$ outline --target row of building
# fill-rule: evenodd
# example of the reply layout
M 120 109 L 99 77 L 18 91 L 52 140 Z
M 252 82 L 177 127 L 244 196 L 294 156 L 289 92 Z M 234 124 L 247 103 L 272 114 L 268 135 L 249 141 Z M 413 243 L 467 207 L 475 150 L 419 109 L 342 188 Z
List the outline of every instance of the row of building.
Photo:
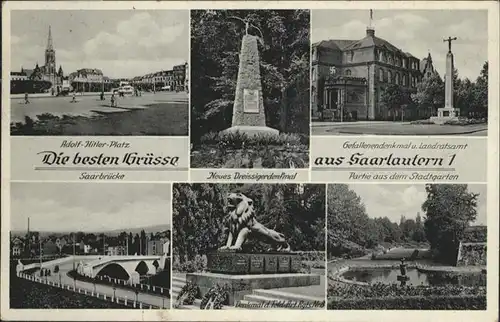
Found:
M 164 88 L 168 90 L 183 91 L 188 91 L 189 78 L 188 75 L 189 71 L 188 64 L 186 61 L 186 63 L 179 65 L 174 66 L 172 70 L 167 70 L 151 73 L 141 76 L 134 77 L 130 81 L 133 85 L 138 87 L 147 89 L 160 90 Z
M 101 247 L 96 247 L 96 243 L 86 243 L 83 241 L 75 242 L 69 237 L 62 236 L 60 237 L 50 237 L 42 238 L 37 232 L 28 232 L 25 237 L 16 236 L 12 237 L 10 242 L 11 258 L 35 258 L 41 255 L 47 257 L 76 254 L 80 255 L 103 254 L 113 256 L 129 255 L 129 251 L 133 246 L 126 241 L 116 242 L 116 240 L 109 243 L 104 239 Z M 170 233 L 168 232 L 162 232 L 147 238 L 145 245 L 141 246 L 141 250 L 144 255 L 170 255 Z
M 47 46 L 45 52 L 45 65 L 41 66 L 37 63 L 34 69 L 26 69 L 22 67 L 20 71 L 11 72 L 11 93 L 22 92 L 26 90 L 23 85 L 23 81 L 46 81 L 50 83 L 49 87 L 43 90 L 50 90 L 54 96 L 64 90 L 75 90 L 78 92 L 91 92 L 110 91 L 114 88 L 118 87 L 120 81 L 127 81 L 144 90 L 160 90 L 164 89 L 180 91 L 188 91 L 188 64 L 186 63 L 174 66 L 172 70 L 159 71 L 130 79 L 111 79 L 103 74 L 102 70 L 94 68 L 82 68 L 65 76 L 61 65 L 56 70 L 56 53 L 54 49 L 50 25 L 49 27 Z

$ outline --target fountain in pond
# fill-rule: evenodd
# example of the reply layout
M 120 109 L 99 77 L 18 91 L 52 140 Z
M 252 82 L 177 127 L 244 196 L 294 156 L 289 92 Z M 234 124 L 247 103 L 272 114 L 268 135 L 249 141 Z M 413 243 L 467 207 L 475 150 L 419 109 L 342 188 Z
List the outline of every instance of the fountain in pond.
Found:
M 410 278 L 406 275 L 407 268 L 407 264 L 405 264 L 405 258 L 402 258 L 401 260 L 400 269 L 400 273 L 402 274 L 397 276 L 397 280 L 401 282 L 401 286 L 405 286 L 407 282 Z

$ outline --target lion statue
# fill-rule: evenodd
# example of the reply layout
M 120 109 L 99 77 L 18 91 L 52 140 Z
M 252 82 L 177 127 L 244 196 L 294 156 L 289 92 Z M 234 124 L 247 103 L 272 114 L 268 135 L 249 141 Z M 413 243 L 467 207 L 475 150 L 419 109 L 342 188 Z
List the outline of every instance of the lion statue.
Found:
M 236 250 L 241 250 L 241 246 L 245 243 L 249 234 L 253 235 L 257 238 L 262 240 L 271 245 L 270 250 L 285 252 L 290 251 L 290 246 L 286 241 L 284 235 L 266 227 L 257 221 L 253 204 L 253 200 L 241 193 L 229 193 L 227 197 L 228 203 L 227 207 L 229 223 L 229 233 L 226 245 L 218 249 L 221 250 L 229 249 Z

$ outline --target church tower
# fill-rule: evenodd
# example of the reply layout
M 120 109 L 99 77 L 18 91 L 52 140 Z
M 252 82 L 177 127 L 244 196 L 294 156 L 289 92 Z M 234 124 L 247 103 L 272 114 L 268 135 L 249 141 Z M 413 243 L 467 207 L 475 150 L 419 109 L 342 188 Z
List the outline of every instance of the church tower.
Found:
M 46 75 L 52 83 L 54 85 L 56 85 L 56 62 L 55 51 L 53 47 L 53 44 L 51 31 L 51 27 L 49 25 L 49 29 L 47 45 L 45 52 L 45 71 L 44 71 Z
M 420 65 L 421 72 L 424 79 L 432 76 L 437 73 L 433 65 L 432 57 L 431 56 L 430 52 L 429 52 L 427 57 L 421 60 Z

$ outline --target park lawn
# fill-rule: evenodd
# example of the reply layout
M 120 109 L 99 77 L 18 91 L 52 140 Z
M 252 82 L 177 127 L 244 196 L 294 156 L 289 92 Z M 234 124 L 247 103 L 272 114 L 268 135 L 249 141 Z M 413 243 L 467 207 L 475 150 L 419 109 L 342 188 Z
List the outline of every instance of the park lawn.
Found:
M 307 145 L 296 146 L 292 147 L 268 146 L 233 149 L 224 149 L 215 145 L 206 145 L 202 146 L 197 146 L 191 153 L 191 168 L 278 168 L 282 169 L 287 168 L 307 168 L 309 164 L 309 150 Z
M 93 297 L 43 284 L 30 281 L 11 275 L 10 282 L 10 308 L 15 309 L 61 309 L 104 308 L 109 309 L 111 308 L 124 309 L 129 307 Z
M 102 114 L 95 117 L 73 116 L 54 117 L 40 121 L 36 121 L 32 129 L 24 127 L 20 128 L 15 127 L 11 129 L 11 135 L 105 135 L 142 136 L 146 135 L 161 136 L 188 136 L 188 121 L 189 115 L 187 103 L 154 103 L 146 106 L 149 108 Z

